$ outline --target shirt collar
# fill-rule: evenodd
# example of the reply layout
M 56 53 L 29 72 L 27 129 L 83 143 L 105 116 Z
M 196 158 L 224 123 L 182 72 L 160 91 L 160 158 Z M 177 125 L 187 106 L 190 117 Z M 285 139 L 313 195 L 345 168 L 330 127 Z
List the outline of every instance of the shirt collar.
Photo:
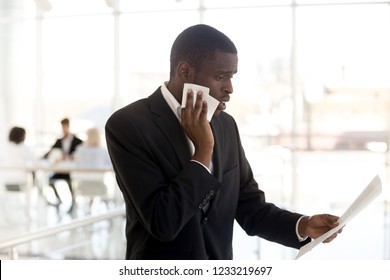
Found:
M 174 96 L 172 94 L 168 89 L 167 86 L 167 82 L 164 82 L 162 86 L 161 87 L 161 91 L 164 98 L 171 109 L 180 122 L 181 119 L 181 106 Z

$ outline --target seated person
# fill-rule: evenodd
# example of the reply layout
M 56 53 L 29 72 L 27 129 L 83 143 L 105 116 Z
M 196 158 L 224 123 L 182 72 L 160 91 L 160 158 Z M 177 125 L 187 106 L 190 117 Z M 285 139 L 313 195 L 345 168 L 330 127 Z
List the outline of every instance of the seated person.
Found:
M 29 166 L 34 163 L 35 159 L 31 150 L 24 143 L 26 136 L 26 131 L 24 128 L 15 126 L 10 129 L 7 145 L 3 155 L 4 156 L 3 165 L 11 167 L 20 167 L 22 170 L 11 170 L 4 172 L 3 177 L 4 182 L 5 186 L 8 191 L 20 191 L 22 187 L 27 184 L 27 172 L 22 169 Z
M 87 140 L 83 144 L 78 146 L 74 154 L 74 159 L 77 167 L 90 168 L 110 168 L 112 167 L 111 163 L 107 149 L 101 146 L 100 136 L 98 128 L 91 128 L 87 130 Z
M 78 146 L 74 154 L 74 159 L 76 168 L 87 169 L 85 170 L 72 172 L 71 177 L 75 185 L 77 192 L 82 195 L 91 197 L 100 196 L 107 196 L 107 187 L 104 181 L 105 172 L 93 172 L 94 169 L 111 169 L 112 167 L 107 149 L 101 146 L 99 130 L 96 128 L 87 129 L 87 139 L 83 144 Z M 93 169 L 90 173 L 88 169 Z

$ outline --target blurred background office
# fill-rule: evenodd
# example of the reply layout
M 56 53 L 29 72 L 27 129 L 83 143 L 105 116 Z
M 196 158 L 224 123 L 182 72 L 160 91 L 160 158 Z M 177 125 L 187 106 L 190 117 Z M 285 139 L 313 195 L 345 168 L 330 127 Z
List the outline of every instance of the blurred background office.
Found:
M 226 110 L 237 119 L 246 152 L 261 188 L 265 190 L 268 199 L 281 206 L 308 214 L 328 211 L 340 216 L 375 175 L 379 174 L 383 183 L 383 193 L 362 213 L 352 221 L 331 245 L 324 245 L 307 255 L 307 259 L 390 259 L 389 175 L 390 109 L 390 1 L 371 0 L 89 0 L 0 0 L 0 149 L 5 150 L 9 128 L 20 125 L 28 130 L 24 144 L 32 149 L 37 157 L 49 148 L 60 133 L 58 123 L 65 115 L 71 119 L 73 132 L 85 141 L 86 131 L 93 127 L 100 131 L 101 143 L 104 143 L 104 122 L 114 110 L 150 94 L 168 78 L 170 47 L 177 34 L 188 26 L 199 23 L 210 24 L 227 34 L 235 43 L 239 52 L 239 67 L 234 79 L 234 92 Z M 122 259 L 124 255 L 123 216 L 113 218 L 16 246 L 11 251 L 20 258 L 67 259 Z M 86 211 L 83 206 L 69 213 L 33 201 L 41 195 L 33 186 L 30 222 L 0 216 L 0 241 L 15 236 L 92 214 L 101 215 L 121 205 L 121 199 L 115 192 L 115 183 L 110 179 L 113 204 L 97 203 Z M 293 259 L 297 252 L 244 234 L 237 225 L 234 244 L 235 259 Z M 0 195 L 7 195 L 5 188 L 0 185 Z M 8 258 L 8 250 L 2 250 L 0 255 Z

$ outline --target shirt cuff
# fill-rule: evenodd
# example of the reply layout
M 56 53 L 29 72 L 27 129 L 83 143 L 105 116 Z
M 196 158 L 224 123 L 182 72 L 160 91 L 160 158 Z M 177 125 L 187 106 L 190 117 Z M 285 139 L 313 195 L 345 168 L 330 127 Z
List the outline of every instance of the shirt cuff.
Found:
M 211 174 L 211 172 L 209 168 L 202 163 L 196 160 L 191 159 L 193 160 L 190 161 L 195 162 L 201 165 L 202 166 Z
M 299 218 L 296 224 L 296 229 L 295 227 L 297 237 L 299 241 L 300 242 L 301 242 L 305 241 L 308 237 L 309 236 L 303 237 L 301 237 L 298 230 L 298 226 L 301 220 L 304 216 L 303 216 Z

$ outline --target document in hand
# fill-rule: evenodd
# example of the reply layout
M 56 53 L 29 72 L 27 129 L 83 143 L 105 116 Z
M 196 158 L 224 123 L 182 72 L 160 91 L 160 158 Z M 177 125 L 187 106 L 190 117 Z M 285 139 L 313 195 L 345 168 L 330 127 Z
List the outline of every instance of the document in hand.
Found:
M 381 180 L 377 174 L 351 205 L 339 219 L 339 225 L 335 228 L 315 239 L 301 248 L 297 255 L 295 259 L 297 259 L 311 250 L 330 236 L 336 232 L 341 228 L 354 217 L 371 203 L 382 191 L 382 187 Z

